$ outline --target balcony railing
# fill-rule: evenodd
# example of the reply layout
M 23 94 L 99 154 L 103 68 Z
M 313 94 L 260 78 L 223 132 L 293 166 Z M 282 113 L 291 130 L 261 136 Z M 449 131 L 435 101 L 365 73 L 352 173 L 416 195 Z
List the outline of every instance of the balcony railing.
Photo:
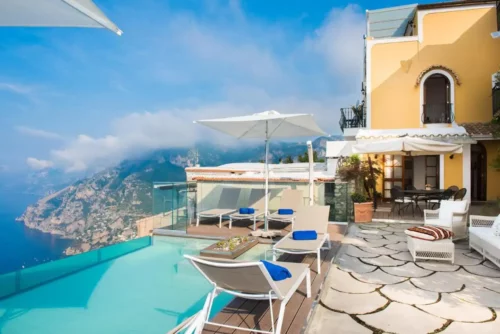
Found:
M 438 104 L 423 104 L 422 123 L 425 124 L 437 124 L 435 123 L 448 124 L 454 122 L 454 115 L 452 105 L 451 103 L 442 103 Z
M 500 111 L 500 86 L 495 86 L 492 90 L 492 105 L 493 111 L 492 109 L 493 115 L 493 116 L 498 112 Z
M 343 133 L 345 128 L 361 128 L 366 127 L 366 111 L 365 107 L 361 113 L 361 114 L 356 113 L 350 108 L 341 108 L 341 114 L 339 124 Z

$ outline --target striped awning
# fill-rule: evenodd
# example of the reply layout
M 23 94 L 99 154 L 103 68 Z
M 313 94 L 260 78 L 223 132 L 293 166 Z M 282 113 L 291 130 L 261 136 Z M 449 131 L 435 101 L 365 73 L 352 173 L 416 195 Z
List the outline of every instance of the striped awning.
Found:
M 356 137 L 357 142 L 370 141 L 393 138 L 404 137 L 404 136 L 435 140 L 456 143 L 474 143 L 474 141 L 464 127 L 460 126 L 450 126 L 452 127 L 420 128 L 396 129 L 360 129 Z

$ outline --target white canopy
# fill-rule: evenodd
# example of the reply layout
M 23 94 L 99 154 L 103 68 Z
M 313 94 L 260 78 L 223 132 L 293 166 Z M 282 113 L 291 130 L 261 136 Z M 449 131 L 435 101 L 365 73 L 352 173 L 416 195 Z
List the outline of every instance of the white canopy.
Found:
M 438 141 L 405 136 L 405 137 L 396 138 L 357 144 L 352 146 L 352 153 L 357 154 L 386 154 L 403 155 L 408 154 L 413 156 L 422 155 L 444 154 L 447 153 L 451 154 L 458 153 L 462 153 L 462 145 L 458 144 L 454 144 Z
M 99 28 L 106 28 L 121 36 L 122 31 L 111 21 L 105 15 L 91 0 L 0 0 L 0 26 L 46 27 L 76 27 Z
M 355 137 L 358 142 L 363 142 L 374 141 L 392 138 L 397 138 L 405 136 L 433 140 L 437 140 L 458 143 L 472 143 L 474 142 L 470 137 L 465 128 L 461 126 L 453 126 L 449 127 L 438 127 L 418 128 L 396 129 L 360 129 Z
M 281 114 L 276 111 L 272 110 L 250 115 L 217 119 L 195 121 L 195 122 L 235 137 L 240 138 L 261 138 L 265 140 L 266 147 L 265 154 L 265 219 L 265 228 L 267 231 L 268 225 L 268 192 L 269 170 L 268 162 L 269 148 L 269 139 L 276 137 L 296 137 L 325 135 L 325 133 L 316 123 L 312 115 L 308 114 Z

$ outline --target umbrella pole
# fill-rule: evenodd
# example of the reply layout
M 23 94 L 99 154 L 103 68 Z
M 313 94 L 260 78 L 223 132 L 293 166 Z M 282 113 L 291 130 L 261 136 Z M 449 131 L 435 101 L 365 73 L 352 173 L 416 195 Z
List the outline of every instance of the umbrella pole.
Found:
M 265 229 L 267 232 L 268 228 L 268 203 L 269 197 L 268 199 L 269 178 L 269 171 L 268 160 L 269 148 L 268 127 L 268 123 L 266 120 L 266 130 L 265 151 L 265 214 L 264 218 L 265 222 Z

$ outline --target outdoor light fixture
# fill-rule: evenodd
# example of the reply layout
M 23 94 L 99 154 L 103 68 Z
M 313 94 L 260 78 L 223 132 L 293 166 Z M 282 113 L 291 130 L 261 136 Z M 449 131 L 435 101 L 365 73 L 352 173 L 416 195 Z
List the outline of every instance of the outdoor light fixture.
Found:
M 451 156 L 449 157 L 451 160 L 454 159 L 454 154 L 451 154 L 453 155 L 449 155 Z

